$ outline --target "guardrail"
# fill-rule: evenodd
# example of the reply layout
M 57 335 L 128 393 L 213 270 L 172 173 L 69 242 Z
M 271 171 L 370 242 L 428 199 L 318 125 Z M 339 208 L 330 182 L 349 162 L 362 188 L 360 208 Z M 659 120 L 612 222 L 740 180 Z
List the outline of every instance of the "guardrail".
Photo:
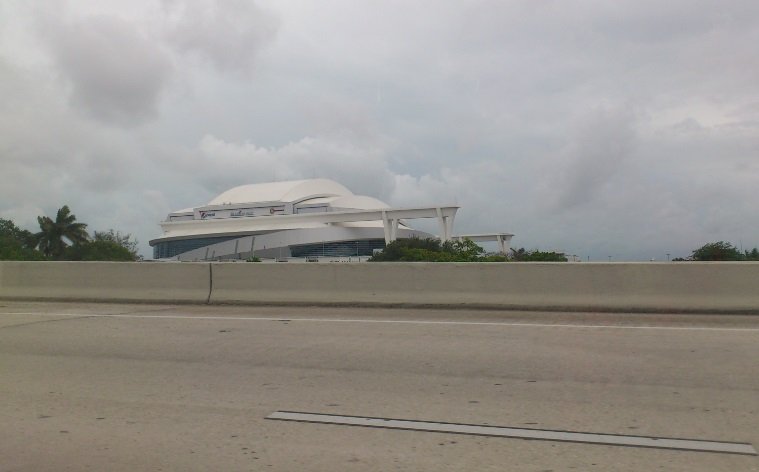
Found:
M 0 298 L 34 300 L 78 300 L 122 302 L 211 303 L 282 305 L 349 305 L 488 308 L 538 310 L 662 312 L 708 312 L 759 313 L 759 263 L 746 262 L 728 263 L 398 263 L 340 264 L 176 263 L 34 262 L 0 262 Z

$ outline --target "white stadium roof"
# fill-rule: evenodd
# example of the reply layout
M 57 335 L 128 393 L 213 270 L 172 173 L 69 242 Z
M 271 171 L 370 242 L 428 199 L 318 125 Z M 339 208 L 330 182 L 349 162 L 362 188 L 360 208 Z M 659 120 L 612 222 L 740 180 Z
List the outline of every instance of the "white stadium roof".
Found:
M 238 186 L 224 192 L 209 202 L 208 205 L 221 205 L 233 203 L 268 202 L 281 202 L 296 203 L 311 198 L 337 196 L 353 196 L 352 192 L 341 184 L 328 179 L 313 179 L 263 183 Z

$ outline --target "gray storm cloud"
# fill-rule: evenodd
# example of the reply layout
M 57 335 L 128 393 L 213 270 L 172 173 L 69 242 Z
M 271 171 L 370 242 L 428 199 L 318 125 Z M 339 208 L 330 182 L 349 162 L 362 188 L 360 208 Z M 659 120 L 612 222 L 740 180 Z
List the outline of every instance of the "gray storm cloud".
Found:
M 278 27 L 278 20 L 274 15 L 258 7 L 254 2 L 245 0 L 165 0 L 164 4 L 169 18 L 166 35 L 168 42 L 180 52 L 195 54 L 208 61 L 221 71 L 235 71 L 247 74 L 252 71 L 258 53 L 274 36 Z
M 559 182 L 556 206 L 563 210 L 594 201 L 598 194 L 612 179 L 616 174 L 622 171 L 635 146 L 634 114 L 627 107 L 597 109 L 581 120 L 561 156 L 562 164 L 560 168 Z
M 134 24 L 117 17 L 101 16 L 90 16 L 57 25 L 49 34 L 50 45 L 61 73 L 70 85 L 73 105 L 93 118 L 111 123 L 131 125 L 143 122 L 157 115 L 161 93 L 167 85 L 171 72 L 171 63 L 166 53 L 137 28 Z
M 211 135 L 206 135 L 199 144 L 199 151 L 194 158 L 194 167 L 206 169 L 202 180 L 211 193 L 219 193 L 242 182 L 261 182 L 322 177 L 328 177 L 343 182 L 349 182 L 354 192 L 387 198 L 392 190 L 394 176 L 387 166 L 387 155 L 383 149 L 371 143 L 360 145 L 345 139 L 326 136 L 304 138 L 277 148 L 264 148 L 248 142 L 242 143 L 227 142 Z

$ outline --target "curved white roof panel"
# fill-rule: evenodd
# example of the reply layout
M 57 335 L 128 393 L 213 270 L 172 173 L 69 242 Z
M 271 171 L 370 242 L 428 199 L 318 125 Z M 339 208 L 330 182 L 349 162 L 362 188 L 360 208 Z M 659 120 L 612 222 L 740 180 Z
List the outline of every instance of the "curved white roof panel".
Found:
M 342 185 L 329 179 L 309 179 L 301 180 L 253 184 L 238 186 L 224 192 L 209 202 L 209 205 L 220 205 L 232 203 L 267 202 L 298 202 L 308 198 L 327 196 L 349 196 L 353 193 Z
M 343 198 L 336 196 L 330 196 L 328 197 L 319 197 L 306 199 L 298 202 L 299 206 L 305 205 L 309 205 L 328 204 L 338 198 Z
M 391 208 L 387 204 L 373 197 L 357 195 L 350 195 L 348 196 L 343 196 L 335 199 L 331 202 L 331 206 L 335 208 L 360 209 L 364 210 L 381 209 Z

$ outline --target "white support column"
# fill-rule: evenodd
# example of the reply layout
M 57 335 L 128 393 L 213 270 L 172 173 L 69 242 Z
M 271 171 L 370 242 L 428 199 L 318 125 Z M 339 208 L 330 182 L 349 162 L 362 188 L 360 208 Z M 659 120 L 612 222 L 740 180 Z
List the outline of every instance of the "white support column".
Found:
M 445 234 L 446 240 L 446 241 L 450 239 L 453 234 L 453 233 L 454 214 L 445 218 L 446 236 Z
M 391 231 L 390 235 L 391 237 L 391 241 L 395 241 L 397 238 L 398 227 L 399 221 L 397 218 L 395 218 L 391 220 Z
M 446 242 L 449 238 L 449 234 L 447 230 L 447 225 L 442 213 L 442 209 L 438 207 L 436 210 L 437 218 L 441 233 L 440 237 L 442 242 Z
M 510 242 L 512 238 L 512 235 L 502 235 L 504 255 L 508 253 L 510 249 Z
M 392 241 L 391 236 L 391 232 L 390 221 L 388 220 L 387 213 L 386 211 L 382 211 L 382 217 L 383 227 L 384 231 L 385 243 L 388 244 Z
M 500 254 L 504 254 L 505 256 L 505 246 L 504 242 L 503 237 L 502 235 L 497 235 L 497 242 Z

